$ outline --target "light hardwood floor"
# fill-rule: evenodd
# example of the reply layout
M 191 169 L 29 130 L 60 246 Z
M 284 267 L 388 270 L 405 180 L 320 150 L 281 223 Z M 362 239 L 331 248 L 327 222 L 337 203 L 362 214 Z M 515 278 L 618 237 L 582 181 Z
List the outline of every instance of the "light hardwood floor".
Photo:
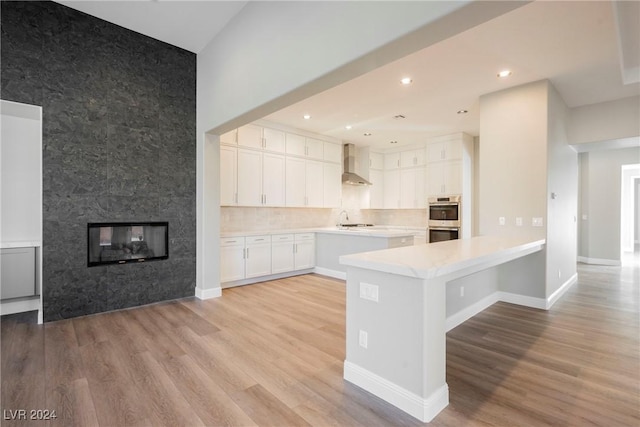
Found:
M 35 326 L 32 315 L 5 316 L 1 322 L 2 425 L 120 426 L 131 425 L 194 426 L 198 425 L 269 426 L 415 426 L 424 424 L 342 379 L 345 309 L 344 283 L 315 274 L 225 290 L 221 299 L 202 301 L 189 299 Z M 500 302 L 447 333 L 447 380 L 450 390 L 450 404 L 429 426 L 640 426 L 639 267 L 599 267 L 579 265 L 579 282 L 548 312 Z M 57 418 L 54 422 L 6 420 L 19 409 L 56 410 Z

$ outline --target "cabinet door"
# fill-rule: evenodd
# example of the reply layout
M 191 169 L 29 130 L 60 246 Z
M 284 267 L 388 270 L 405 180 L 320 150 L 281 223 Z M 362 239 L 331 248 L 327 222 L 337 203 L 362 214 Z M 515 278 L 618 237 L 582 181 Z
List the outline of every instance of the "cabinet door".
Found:
M 427 162 L 435 162 L 440 161 L 444 159 L 444 152 L 443 143 L 439 142 L 436 142 L 427 144 Z
M 462 194 L 462 165 L 461 161 L 453 161 L 449 162 L 443 162 L 443 194 L 451 195 Z
M 287 133 L 285 135 L 285 139 L 286 153 L 290 155 L 305 156 L 306 150 L 306 144 L 305 137 L 299 135 Z
M 263 128 L 255 125 L 246 125 L 241 127 L 237 131 L 237 139 L 238 145 L 246 147 L 255 148 L 263 148 Z
M 414 169 L 415 177 L 415 195 L 416 203 L 414 207 L 418 209 L 425 208 L 428 206 L 427 200 L 426 179 L 426 171 L 424 167 Z
M 385 170 L 389 170 L 398 169 L 400 166 L 400 153 L 386 153 L 388 154 L 384 154 L 384 168 Z
M 336 208 L 341 206 L 341 199 L 342 181 L 341 176 L 342 168 L 340 164 L 330 163 L 323 163 L 323 179 L 324 183 L 323 194 L 323 206 L 326 208 Z
M 285 157 L 282 155 L 263 153 L 263 192 L 264 196 L 263 203 L 266 206 L 285 206 L 285 178 L 286 174 Z
M 238 173 L 237 194 L 238 205 L 243 206 L 262 206 L 262 153 L 256 151 L 239 149 L 238 152 Z
M 417 166 L 417 163 L 416 150 L 411 150 L 409 151 L 404 151 L 400 153 L 400 167 L 404 168 L 413 167 Z
M 31 296 L 36 295 L 36 275 L 35 277 L 36 265 L 35 248 L 10 248 L 0 249 L 0 269 L 1 273 L 0 300 Z
M 400 171 L 400 208 L 415 208 L 417 204 L 416 195 L 416 169 L 405 169 Z
M 384 209 L 384 186 L 383 171 L 379 170 L 373 170 L 373 169 L 369 171 L 369 177 L 372 184 L 369 188 L 370 194 L 370 209 Z
M 294 266 L 295 270 L 306 269 L 315 267 L 315 240 L 310 239 L 308 240 L 298 241 L 295 243 Z
M 342 163 L 342 153 L 343 149 L 342 145 L 324 141 L 323 146 L 324 157 L 323 157 L 325 161 L 336 163 Z
M 264 128 L 263 131 L 264 145 L 264 149 L 267 150 L 276 152 L 281 153 L 285 153 L 285 132 L 277 130 L 268 128 Z
M 245 267 L 246 273 L 245 277 L 248 278 L 271 275 L 271 242 L 263 244 L 251 244 L 246 246 L 246 262 Z
M 463 147 L 463 142 L 459 138 L 455 140 L 451 140 L 443 143 L 443 160 L 453 160 L 462 159 Z
M 306 172 L 306 163 L 304 159 L 286 157 L 286 183 L 285 187 L 286 191 L 286 206 L 291 207 L 305 207 L 306 186 L 305 182 Z
M 324 190 L 323 167 L 323 163 L 315 161 L 306 161 L 306 173 L 305 177 L 306 191 L 306 207 L 323 207 L 323 194 Z
M 381 170 L 384 169 L 384 157 L 381 153 L 371 152 L 369 154 L 370 161 L 369 164 L 370 165 L 370 169 L 377 169 Z
M 311 159 L 323 160 L 324 156 L 324 143 L 323 141 L 311 138 L 306 138 L 306 156 Z
M 429 196 L 438 196 L 444 193 L 443 183 L 444 167 L 444 162 L 436 162 L 430 163 L 427 167 L 427 192 Z
M 294 240 L 293 235 L 272 235 L 272 256 L 271 273 L 274 274 L 292 271 L 294 270 Z
M 242 243 L 231 244 L 225 245 L 224 240 L 220 249 L 221 258 L 220 279 L 221 283 L 244 279 L 245 275 L 244 243 L 244 238 L 238 238 L 238 242 L 242 241 Z
M 220 146 L 220 206 L 231 206 L 237 204 L 237 148 L 226 146 Z
M 233 145 L 237 144 L 237 129 L 235 129 L 231 131 L 224 134 L 220 135 L 220 143 L 223 144 L 229 144 Z
M 400 204 L 400 174 L 399 170 L 392 170 L 384 172 L 384 208 L 391 209 L 395 209 L 399 208 Z

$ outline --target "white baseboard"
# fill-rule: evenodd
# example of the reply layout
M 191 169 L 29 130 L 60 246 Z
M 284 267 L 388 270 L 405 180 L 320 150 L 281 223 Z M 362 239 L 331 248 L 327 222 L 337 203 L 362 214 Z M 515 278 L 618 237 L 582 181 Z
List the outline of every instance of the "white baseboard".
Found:
M 554 305 L 557 300 L 559 300 L 570 287 L 577 282 L 578 274 L 574 273 L 566 282 L 562 284 L 560 288 L 557 290 L 550 296 L 547 299 L 545 308 L 548 310 Z
M 533 308 L 541 309 L 545 310 L 547 306 L 547 300 L 544 298 L 540 298 L 528 296 L 512 293 L 500 291 L 497 292 L 499 301 L 505 302 L 513 304 L 525 306 Z
M 448 332 L 457 326 L 499 301 L 499 292 L 494 292 L 494 293 L 469 306 L 454 314 L 446 318 L 445 324 L 446 332 Z
M 343 280 L 346 280 L 346 272 L 338 271 L 339 270 L 334 270 L 322 267 L 317 267 L 317 265 L 314 269 L 314 273 L 315 273 L 335 278 Z
M 222 293 L 220 287 L 211 288 L 207 289 L 203 289 L 198 287 L 196 287 L 195 291 L 195 295 L 198 299 L 203 300 L 211 299 L 214 298 L 221 297 Z
M 40 310 L 40 297 L 38 296 L 37 298 L 33 298 L 10 301 L 4 301 L 0 303 L 0 315 L 6 315 L 38 310 Z M 40 321 L 41 317 L 41 313 L 39 313 L 39 323 L 43 323 Z
M 576 261 L 588 264 L 604 265 L 613 266 L 621 266 L 621 260 L 606 259 L 592 258 L 580 256 L 578 256 Z
M 344 365 L 344 379 L 356 385 L 390 403 L 423 422 L 429 422 L 443 409 L 449 404 L 449 396 L 448 387 L 446 383 L 426 398 L 420 396 L 355 364 L 345 360 Z

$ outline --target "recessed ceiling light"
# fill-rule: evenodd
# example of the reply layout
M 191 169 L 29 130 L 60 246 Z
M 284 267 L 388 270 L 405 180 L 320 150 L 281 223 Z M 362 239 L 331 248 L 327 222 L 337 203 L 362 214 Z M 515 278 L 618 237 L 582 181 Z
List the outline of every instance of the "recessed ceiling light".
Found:
M 468 110 L 463 110 L 465 109 L 457 111 L 457 114 L 464 114 L 468 113 Z
M 510 76 L 513 73 L 509 70 L 501 70 L 497 75 L 498 77 L 503 78 Z
M 362 135 L 366 136 L 370 136 L 373 135 L 369 132 L 366 132 Z
M 396 115 L 392 118 L 397 119 L 405 119 L 406 117 L 404 115 L 400 114 L 398 115 Z
M 395 140 L 393 140 L 389 142 L 392 144 L 396 144 L 399 142 Z
M 349 130 L 352 129 L 352 126 L 350 125 L 347 125 L 346 124 L 345 129 Z
M 406 85 L 408 85 L 412 83 L 412 79 L 410 77 L 406 77 L 401 79 L 401 84 Z
M 307 120 L 311 118 L 311 115 L 307 114 L 306 114 L 302 117 L 306 120 Z

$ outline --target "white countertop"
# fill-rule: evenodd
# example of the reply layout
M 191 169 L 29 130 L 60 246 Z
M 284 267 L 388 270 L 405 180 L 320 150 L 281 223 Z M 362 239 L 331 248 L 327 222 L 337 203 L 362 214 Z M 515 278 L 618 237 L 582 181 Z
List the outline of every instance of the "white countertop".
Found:
M 425 279 L 445 276 L 461 272 L 465 270 L 479 270 L 511 260 L 540 250 L 544 247 L 545 239 L 540 239 L 521 237 L 479 236 L 468 239 L 455 240 L 361 253 L 341 256 L 340 263 L 344 265 L 379 271 L 394 274 Z
M 317 233 L 338 234 L 342 235 L 359 236 L 387 238 L 398 237 L 413 237 L 417 232 L 407 228 L 399 227 L 375 226 L 373 227 L 357 227 L 340 229 L 336 227 L 320 227 L 314 228 L 286 229 L 270 230 L 243 232 L 225 232 L 220 234 L 222 238 L 249 236 L 285 234 L 304 233 L 312 232 Z

